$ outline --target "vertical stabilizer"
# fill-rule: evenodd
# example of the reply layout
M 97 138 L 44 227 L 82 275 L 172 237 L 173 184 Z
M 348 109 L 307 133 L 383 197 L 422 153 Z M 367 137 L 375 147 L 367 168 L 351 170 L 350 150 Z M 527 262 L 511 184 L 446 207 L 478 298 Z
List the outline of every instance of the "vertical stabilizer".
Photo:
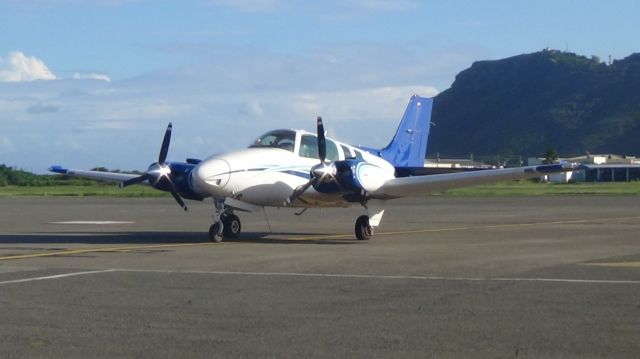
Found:
M 394 137 L 387 147 L 383 148 L 379 153 L 381 157 L 396 167 L 423 167 L 425 157 L 433 104 L 433 99 L 421 97 L 413 95 L 410 100 L 399 126 Z

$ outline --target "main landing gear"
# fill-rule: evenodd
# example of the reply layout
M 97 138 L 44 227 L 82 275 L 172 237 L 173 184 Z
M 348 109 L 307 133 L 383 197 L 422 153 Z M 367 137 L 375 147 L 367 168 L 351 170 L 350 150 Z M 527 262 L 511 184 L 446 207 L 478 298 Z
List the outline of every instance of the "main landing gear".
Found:
M 383 200 L 367 200 L 369 201 L 361 203 L 367 212 L 367 215 L 362 215 L 357 218 L 355 225 L 355 235 L 358 240 L 369 240 L 373 237 L 374 227 L 379 225 L 384 213 L 385 201 Z
M 358 240 L 370 240 L 373 235 L 373 227 L 369 223 L 369 216 L 365 215 L 361 215 L 363 216 L 358 217 L 355 224 L 355 235 Z
M 223 238 L 237 238 L 241 231 L 241 223 L 239 217 L 234 214 L 232 209 L 224 207 L 224 200 L 218 200 L 216 199 L 214 203 L 214 212 L 213 217 L 214 221 L 209 230 L 208 237 L 211 242 L 222 242 Z
M 222 242 L 224 238 L 237 238 L 241 231 L 241 223 L 239 217 L 233 214 L 233 210 L 230 206 L 225 206 L 224 199 L 214 199 L 214 204 L 213 223 L 210 228 L 208 233 L 208 237 L 211 242 Z M 358 217 L 355 223 L 355 235 L 358 240 L 369 240 L 373 237 L 374 231 L 374 227 L 379 225 L 381 219 L 384 212 L 384 201 L 369 201 L 365 207 L 369 215 L 362 215 Z

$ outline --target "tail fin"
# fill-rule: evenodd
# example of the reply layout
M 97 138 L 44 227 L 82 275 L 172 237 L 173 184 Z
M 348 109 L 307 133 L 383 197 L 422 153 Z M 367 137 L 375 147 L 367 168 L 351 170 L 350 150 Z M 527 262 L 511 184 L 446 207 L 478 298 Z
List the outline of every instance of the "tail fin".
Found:
M 413 95 L 410 100 L 396 133 L 389 145 L 379 151 L 381 157 L 396 167 L 423 167 L 425 157 L 433 104 L 433 98 L 425 98 Z

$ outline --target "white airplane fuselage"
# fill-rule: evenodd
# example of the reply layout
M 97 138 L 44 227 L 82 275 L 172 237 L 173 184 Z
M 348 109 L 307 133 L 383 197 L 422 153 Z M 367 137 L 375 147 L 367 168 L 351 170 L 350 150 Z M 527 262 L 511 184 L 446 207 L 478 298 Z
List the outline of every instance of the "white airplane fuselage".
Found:
M 288 149 L 269 147 L 252 147 L 211 156 L 198 164 L 191 173 L 190 184 L 195 191 L 204 197 L 225 198 L 232 198 L 259 206 L 282 206 L 295 188 L 303 185 L 309 181 L 311 168 L 320 163 L 317 158 L 302 156 L 301 136 L 311 136 L 316 139 L 315 134 L 300 130 L 291 130 L 295 135 L 295 143 Z M 327 142 L 333 142 L 337 151 L 333 153 L 334 160 L 343 160 L 357 155 L 366 161 L 367 166 L 359 169 L 372 180 L 366 183 L 369 189 L 374 189 L 388 179 L 394 177 L 394 167 L 383 159 L 361 149 L 327 138 Z M 317 192 L 312 187 L 302 195 L 302 201 L 294 201 L 289 205 L 295 207 L 345 207 L 351 205 L 338 194 L 333 196 Z

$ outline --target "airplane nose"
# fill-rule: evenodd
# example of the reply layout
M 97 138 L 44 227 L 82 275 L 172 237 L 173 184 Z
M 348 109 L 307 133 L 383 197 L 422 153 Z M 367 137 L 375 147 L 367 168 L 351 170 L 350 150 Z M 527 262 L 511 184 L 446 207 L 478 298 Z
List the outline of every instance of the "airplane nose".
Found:
M 203 161 L 196 166 L 193 171 L 193 181 L 197 189 L 201 192 L 216 194 L 218 194 L 224 189 L 228 182 L 230 177 L 230 166 L 227 161 L 217 158 L 219 159 L 212 159 Z

